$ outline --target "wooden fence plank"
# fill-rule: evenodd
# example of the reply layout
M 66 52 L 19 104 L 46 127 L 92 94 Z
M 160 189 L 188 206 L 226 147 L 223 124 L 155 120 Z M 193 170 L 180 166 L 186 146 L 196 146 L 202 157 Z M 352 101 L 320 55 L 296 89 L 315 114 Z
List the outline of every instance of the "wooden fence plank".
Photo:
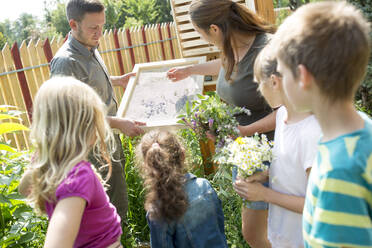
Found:
M 35 96 L 38 89 L 38 86 L 35 79 L 33 72 L 33 70 L 27 70 L 24 72 L 25 74 L 28 86 L 30 93 L 31 98 L 31 102 L 33 102 L 33 96 Z M 24 67 L 32 67 L 33 65 L 30 58 L 27 48 L 27 45 L 25 41 L 23 41 L 19 49 L 21 58 L 22 58 L 22 62 Z M 33 44 L 33 40 L 32 39 L 29 43 L 29 45 L 32 45 Z
M 123 61 L 121 54 L 121 52 L 120 51 L 116 51 L 117 59 L 119 65 L 120 75 L 125 74 L 124 70 Z M 116 28 L 114 31 L 114 35 L 115 49 L 119 49 L 120 47 L 118 36 L 118 31 Z
M 175 23 L 173 23 L 175 22 L 171 23 L 171 35 L 173 38 L 173 40 L 172 40 L 175 53 L 175 58 L 182 58 L 181 50 L 180 49 L 179 45 L 180 43 L 178 41 L 176 31 Z
M 9 88 L 12 99 L 9 104 L 17 107 L 17 110 L 23 111 L 27 111 L 26 105 L 23 98 L 20 85 L 16 73 L 12 73 L 3 78 L 5 83 L 6 81 Z M 19 149 L 29 148 L 28 143 L 28 132 L 22 131 L 23 132 L 18 132 L 15 136 L 16 147 Z M 9 47 L 5 46 L 2 52 L 4 59 L 4 64 L 8 71 L 14 71 L 16 68 L 12 59 L 12 56 Z M 30 126 L 29 115 L 25 114 L 21 116 L 22 120 L 22 124 L 27 125 L 25 126 Z
M 45 56 L 43 47 L 43 43 L 41 39 L 39 39 L 36 44 L 35 47 L 37 55 L 37 58 L 39 62 L 39 64 L 47 64 L 48 62 Z M 40 84 L 41 84 L 50 78 L 50 70 L 49 66 L 43 66 L 40 71 L 42 76 Z
M 131 69 L 133 68 L 131 58 L 129 49 L 124 49 L 120 51 L 120 52 L 123 58 L 123 60 L 124 72 L 127 73 L 133 70 Z M 126 30 L 124 29 L 119 29 L 118 35 L 119 43 L 120 47 L 127 47 L 129 46 L 128 41 L 126 37 Z
M 1 96 L 0 101 L 0 105 L 7 105 L 16 106 L 14 97 L 13 93 L 11 90 L 8 79 L 6 75 L 2 75 L 4 76 L 0 76 L 0 90 Z M 18 138 L 16 133 L 7 133 L 9 134 L 4 134 L 4 137 L 6 141 L 10 141 L 12 146 L 17 146 L 18 149 Z M 4 73 L 8 71 L 10 71 L 6 68 L 3 55 L 4 54 L 0 53 L 0 73 Z M 15 122 L 15 120 L 10 119 L 12 120 L 6 120 L 10 122 Z M 4 47 L 4 49 L 8 49 L 7 43 Z
M 38 53 L 36 48 L 36 44 L 33 42 L 28 45 L 28 55 L 31 59 L 31 63 L 36 66 L 37 65 L 42 65 L 41 61 L 38 58 Z M 38 68 L 33 69 L 35 75 L 36 85 L 38 90 L 42 84 L 48 78 L 44 78 L 43 73 L 43 68 L 41 67 L 49 67 L 47 66 L 43 66 Z M 31 92 L 33 99 L 35 95 L 33 92 Z

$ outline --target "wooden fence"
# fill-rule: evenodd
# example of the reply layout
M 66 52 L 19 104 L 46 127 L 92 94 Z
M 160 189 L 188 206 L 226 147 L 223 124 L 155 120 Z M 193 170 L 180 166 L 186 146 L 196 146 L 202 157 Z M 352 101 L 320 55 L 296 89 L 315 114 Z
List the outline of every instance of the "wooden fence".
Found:
M 0 105 L 6 105 L 15 106 L 18 110 L 26 112 L 21 117 L 21 123 L 30 127 L 32 116 L 32 105 L 33 99 L 37 91 L 43 82 L 49 79 L 50 75 L 49 64 L 54 55 L 64 42 L 65 38 L 53 38 L 50 42 L 48 39 L 34 41 L 32 40 L 27 44 L 24 40 L 20 46 L 16 43 L 11 47 L 6 44 L 0 53 Z M 100 45 L 99 50 L 111 75 L 120 75 L 130 72 L 136 63 L 142 63 L 173 59 L 181 58 L 181 53 L 177 37 L 174 23 L 162 23 L 130 28 L 131 29 L 106 30 L 100 40 Z M 28 136 L 28 132 L 19 132 L 5 135 L 5 140 L 20 150 L 30 148 Z M 124 92 L 121 88 L 116 88 L 115 93 L 119 103 Z M 287 8 L 275 9 L 275 15 L 282 11 L 288 11 L 288 7 Z M 19 122 L 16 120 L 10 120 L 14 122 Z
M 54 38 L 50 41 L 46 40 L 31 41 L 27 44 L 24 40 L 20 46 L 16 43 L 11 47 L 5 45 L 0 54 L 0 105 L 5 105 L 16 106 L 18 110 L 23 111 L 27 113 L 21 116 L 21 123 L 30 127 L 32 116 L 32 103 L 36 93 L 43 82 L 49 79 L 50 75 L 49 64 L 54 55 L 64 42 L 64 38 Z M 180 58 L 181 55 L 178 43 L 176 39 L 176 31 L 173 23 L 162 23 L 127 29 L 111 30 L 106 30 L 101 38 L 100 43 L 99 50 L 108 69 L 111 75 L 120 75 L 130 72 L 136 63 L 142 63 Z M 28 132 L 20 132 L 5 135 L 5 140 L 9 142 L 20 150 L 30 148 L 28 136 Z M 119 103 L 123 94 L 123 89 L 116 88 L 115 93 Z M 16 119 L 11 121 L 18 122 Z

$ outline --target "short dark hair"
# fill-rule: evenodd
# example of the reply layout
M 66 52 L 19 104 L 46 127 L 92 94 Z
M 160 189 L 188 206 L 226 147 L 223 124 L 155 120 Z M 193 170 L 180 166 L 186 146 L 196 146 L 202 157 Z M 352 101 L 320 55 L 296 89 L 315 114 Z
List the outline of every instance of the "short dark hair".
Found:
M 318 2 L 308 4 L 300 8 L 283 22 L 274 38 L 277 49 L 277 58 L 291 69 L 292 73 L 297 79 L 298 75 L 298 65 L 302 64 L 314 77 L 316 83 L 322 93 L 332 101 L 345 100 L 352 98 L 365 75 L 371 49 L 369 33 L 370 31 L 370 25 L 359 10 L 346 2 Z
M 69 0 L 66 6 L 66 13 L 68 21 L 72 19 L 73 19 L 78 22 L 82 21 L 83 18 L 86 13 L 98 13 L 103 12 L 105 8 L 103 4 L 100 0 Z

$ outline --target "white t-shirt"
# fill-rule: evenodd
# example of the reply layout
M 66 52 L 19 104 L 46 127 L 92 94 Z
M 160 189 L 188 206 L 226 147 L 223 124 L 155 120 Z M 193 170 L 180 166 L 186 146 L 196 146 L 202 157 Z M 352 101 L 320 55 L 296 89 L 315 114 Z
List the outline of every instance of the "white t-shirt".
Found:
M 306 171 L 312 164 L 316 156 L 317 146 L 321 132 L 318 122 L 313 115 L 306 118 L 296 123 L 287 125 L 285 121 L 287 117 L 287 111 L 285 107 L 280 107 L 277 113 L 273 153 L 274 158 L 269 170 L 269 186 L 274 190 L 286 194 L 305 197 L 306 189 L 308 181 Z M 302 232 L 302 215 L 273 204 L 269 204 L 268 231 L 268 236 L 273 248 L 285 248 L 294 247 L 292 248 L 304 247 Z

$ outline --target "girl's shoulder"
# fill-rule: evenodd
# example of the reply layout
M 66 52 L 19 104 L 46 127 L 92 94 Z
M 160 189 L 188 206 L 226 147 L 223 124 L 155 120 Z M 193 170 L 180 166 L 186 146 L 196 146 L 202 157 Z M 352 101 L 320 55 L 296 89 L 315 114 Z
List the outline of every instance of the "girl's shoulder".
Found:
M 89 190 L 89 189 L 93 189 L 96 184 L 98 180 L 95 175 L 90 163 L 86 161 L 81 161 L 74 166 L 70 171 L 67 176 L 58 187 L 56 193 L 57 197 L 65 194 L 69 194 L 75 192 L 85 192 Z
M 196 198 L 200 198 L 201 196 L 211 194 L 216 192 L 208 180 L 204 178 L 200 178 L 190 173 L 187 173 L 186 176 L 187 179 L 186 184 L 186 192 L 189 197 L 189 200 L 192 201 L 192 199 Z

